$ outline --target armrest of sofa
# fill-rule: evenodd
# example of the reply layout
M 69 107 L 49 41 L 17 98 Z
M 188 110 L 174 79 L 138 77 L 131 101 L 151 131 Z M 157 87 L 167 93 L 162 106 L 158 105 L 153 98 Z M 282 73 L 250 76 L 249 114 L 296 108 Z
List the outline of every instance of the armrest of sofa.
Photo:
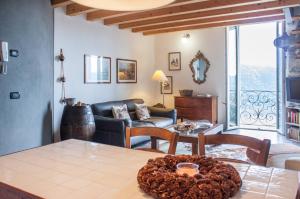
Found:
M 96 132 L 94 136 L 94 141 L 106 144 L 114 145 L 119 146 L 124 146 L 125 143 L 126 129 L 127 126 L 131 126 L 131 121 L 126 120 L 122 119 L 117 119 L 100 116 L 94 115 L 96 128 Z
M 111 130 L 109 131 L 115 130 L 119 130 L 124 128 L 128 126 L 130 127 L 132 122 L 130 121 L 132 120 L 122 119 L 118 119 L 106 117 L 94 115 L 95 121 L 96 129 Z
M 177 120 L 177 110 L 175 109 L 158 108 L 156 107 L 148 107 L 151 116 L 164 117 L 170 118 L 173 119 L 173 124 L 176 124 Z

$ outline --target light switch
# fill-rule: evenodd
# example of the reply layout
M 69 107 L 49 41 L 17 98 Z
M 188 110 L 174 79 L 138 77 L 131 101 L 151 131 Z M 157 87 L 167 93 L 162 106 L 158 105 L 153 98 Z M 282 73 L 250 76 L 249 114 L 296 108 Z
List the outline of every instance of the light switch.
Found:
M 20 93 L 18 92 L 10 92 L 10 99 L 20 99 Z

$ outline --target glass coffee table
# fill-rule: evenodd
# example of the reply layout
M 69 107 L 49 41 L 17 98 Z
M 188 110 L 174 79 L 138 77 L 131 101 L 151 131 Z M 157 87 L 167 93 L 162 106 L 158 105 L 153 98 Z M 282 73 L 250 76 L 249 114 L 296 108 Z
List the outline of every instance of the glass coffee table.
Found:
M 203 133 L 206 135 L 216 134 L 220 134 L 222 133 L 224 128 L 223 124 L 212 124 L 211 127 L 204 127 L 200 125 L 193 130 L 182 131 L 176 130 L 176 125 L 173 125 L 166 128 L 168 130 L 172 132 L 176 132 L 179 134 L 178 141 L 178 142 L 189 143 L 192 145 L 192 154 L 194 155 L 198 155 L 198 135 L 199 133 Z M 158 139 L 159 138 L 152 137 L 151 140 L 152 145 L 151 147 L 156 149 L 158 145 L 157 143 Z M 197 123 L 197 121 L 192 121 L 193 123 Z

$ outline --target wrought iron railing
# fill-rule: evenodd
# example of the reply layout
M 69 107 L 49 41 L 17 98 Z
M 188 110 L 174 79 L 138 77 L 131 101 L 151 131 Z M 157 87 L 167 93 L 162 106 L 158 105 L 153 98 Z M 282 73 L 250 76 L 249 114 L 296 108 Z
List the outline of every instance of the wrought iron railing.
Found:
M 277 121 L 277 91 L 248 90 L 242 90 L 240 93 L 240 98 L 239 113 L 240 125 L 262 126 L 269 127 L 276 127 Z M 234 102 L 236 101 L 234 98 L 235 92 L 233 90 L 230 94 L 233 99 L 231 107 L 231 109 L 237 108 L 236 107 Z M 231 111 L 232 113 L 235 111 Z M 235 116 L 230 116 L 233 117 Z

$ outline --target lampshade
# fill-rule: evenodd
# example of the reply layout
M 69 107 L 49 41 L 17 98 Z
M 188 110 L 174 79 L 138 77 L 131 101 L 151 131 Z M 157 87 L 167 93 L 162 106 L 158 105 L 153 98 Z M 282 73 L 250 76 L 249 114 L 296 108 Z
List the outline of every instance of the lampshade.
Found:
M 151 9 L 163 6 L 171 3 L 175 1 L 173 0 L 72 0 L 73 2 L 86 6 L 94 8 L 109 10 L 122 11 L 133 11 Z
M 159 70 L 158 70 L 156 71 L 155 72 L 152 77 L 152 81 L 153 80 L 161 82 L 165 82 L 169 80 L 167 78 L 163 71 Z

